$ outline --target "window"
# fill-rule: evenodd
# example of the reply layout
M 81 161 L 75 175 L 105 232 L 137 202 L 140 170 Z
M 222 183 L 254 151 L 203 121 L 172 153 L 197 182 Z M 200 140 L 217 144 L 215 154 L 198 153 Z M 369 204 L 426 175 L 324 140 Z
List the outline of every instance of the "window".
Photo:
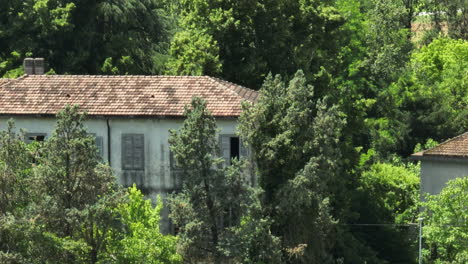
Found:
M 46 133 L 26 133 L 25 136 L 25 141 L 28 145 L 29 144 L 36 141 L 39 142 L 43 142 L 45 139 L 47 135 Z
M 240 157 L 240 141 L 238 137 L 230 137 L 230 160 L 234 159 L 239 159 Z
M 122 134 L 122 150 L 121 154 L 122 158 L 122 168 L 124 180 L 124 185 L 131 186 L 134 182 L 140 188 L 142 188 L 144 183 L 144 169 L 145 165 L 144 158 L 144 134 Z
M 122 170 L 144 170 L 144 134 L 122 134 Z
M 246 152 L 246 148 L 243 145 L 239 137 L 235 135 L 220 135 L 220 142 L 221 156 L 224 158 L 225 162 L 225 166 L 231 165 L 232 161 L 232 159 L 240 159 L 238 158 L 243 157 L 247 156 Z

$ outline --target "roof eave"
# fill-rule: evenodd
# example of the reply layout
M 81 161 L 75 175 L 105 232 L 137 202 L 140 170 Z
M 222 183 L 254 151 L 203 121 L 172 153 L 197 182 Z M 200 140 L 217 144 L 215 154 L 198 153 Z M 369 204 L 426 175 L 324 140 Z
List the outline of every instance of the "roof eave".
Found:
M 155 119 L 181 119 L 181 120 L 185 119 L 185 116 L 181 115 L 125 115 L 111 114 L 113 115 L 105 114 L 86 114 L 90 118 L 94 118 L 98 119 L 105 118 L 133 118 L 146 119 L 150 118 Z M 25 114 L 15 113 L 0 113 L 0 116 L 5 117 L 34 117 L 55 118 L 57 113 L 29 113 Z M 215 119 L 224 120 L 237 120 L 239 117 L 239 115 L 213 115 Z
M 421 161 L 426 161 L 428 160 L 433 161 L 451 161 L 468 162 L 468 156 L 447 155 L 426 155 L 418 153 L 416 153 L 410 156 L 411 161 L 412 160 Z

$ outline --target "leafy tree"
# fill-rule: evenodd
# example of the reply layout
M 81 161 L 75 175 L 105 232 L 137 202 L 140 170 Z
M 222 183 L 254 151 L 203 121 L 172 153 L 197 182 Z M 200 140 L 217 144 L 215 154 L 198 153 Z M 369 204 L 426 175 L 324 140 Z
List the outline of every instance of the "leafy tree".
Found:
M 84 126 L 85 115 L 81 113 L 78 106 L 66 106 L 64 110 L 59 112 L 57 126 L 51 138 L 42 145 L 34 143 L 26 146 L 21 135 L 16 134 L 13 122 L 9 122 L 7 130 L 0 132 L 0 163 L 2 184 L 0 191 L 0 262 L 5 263 L 156 263 L 180 263 L 180 256 L 175 253 L 176 238 L 169 236 L 163 236 L 159 231 L 159 215 L 162 204 L 154 208 L 135 187 L 129 189 L 128 202 L 116 185 L 116 180 L 108 167 L 100 162 L 93 137 L 88 134 Z
M 468 250 L 467 246 L 468 236 L 468 215 L 467 211 L 468 203 L 468 177 L 463 177 L 451 180 L 447 184 L 438 195 L 430 195 L 426 197 L 426 202 L 423 203 L 424 209 L 423 215 L 425 224 L 423 230 L 423 235 L 426 240 L 426 244 L 430 246 L 430 251 L 425 250 L 424 255 L 429 263 L 466 263 L 468 260 Z
M 367 40 L 370 54 L 368 61 L 374 82 L 382 84 L 382 89 L 398 78 L 408 60 L 410 52 L 412 49 L 412 44 L 410 40 L 410 28 L 408 21 L 411 21 L 411 14 L 404 1 L 372 0 L 369 3 L 371 7 L 368 12 L 368 23 L 369 23 Z
M 304 1 L 290 0 L 283 0 L 229 1 L 225 0 L 193 1 L 181 0 L 180 5 L 180 25 L 182 32 L 178 33 L 171 44 L 171 53 L 172 57 L 168 66 L 171 73 L 216 74 L 228 80 L 255 88 L 259 87 L 267 72 L 271 71 L 279 73 L 293 74 L 296 68 L 302 68 L 311 76 L 320 70 L 321 66 L 329 65 L 336 59 L 332 54 L 338 47 L 334 40 L 342 20 L 334 7 L 332 1 L 324 1 L 308 0 Z M 199 49 L 208 53 L 202 56 Z M 221 66 L 219 73 L 216 64 Z
M 214 117 L 208 112 L 205 101 L 200 98 L 193 98 L 191 107 L 186 107 L 185 112 L 186 119 L 179 131 L 171 131 L 170 144 L 176 161 L 183 171 L 183 190 L 170 198 L 171 217 L 180 230 L 179 236 L 180 246 L 185 259 L 189 261 L 205 261 L 210 260 L 216 263 L 221 263 L 230 259 L 244 263 L 278 263 L 278 239 L 269 233 L 270 221 L 259 212 L 257 195 L 247 182 L 248 178 L 238 162 L 234 161 L 234 165 L 224 168 L 220 168 L 223 160 L 215 156 L 218 145 L 216 138 L 217 127 Z
M 170 235 L 162 235 L 159 230 L 160 218 L 160 214 L 163 204 L 159 199 L 154 208 L 149 200 L 145 200 L 143 194 L 135 186 L 128 188 L 128 201 L 118 205 L 117 209 L 117 213 L 121 218 L 122 223 L 125 227 L 124 236 L 118 229 L 114 235 L 109 236 L 109 240 L 108 259 L 113 263 L 149 263 L 153 264 L 172 263 L 181 263 L 181 256 L 176 253 L 176 238 Z
M 399 152 L 403 154 L 409 154 L 417 143 L 423 143 L 430 138 L 441 141 L 465 132 L 468 128 L 468 96 L 467 75 L 468 41 L 447 39 L 436 40 L 413 54 L 409 66 L 409 70 L 391 88 L 385 96 L 388 100 L 389 106 L 400 111 L 406 116 L 405 120 L 411 128 L 407 133 L 406 139 L 408 143 Z
M 379 226 L 353 226 L 353 233 L 360 239 L 365 240 L 367 245 L 373 248 L 378 254 L 380 258 L 380 263 L 387 261 L 389 263 L 413 263 L 416 258 L 415 253 L 417 251 L 415 241 L 416 234 L 413 229 L 404 225 L 415 222 L 418 213 L 419 187 L 419 167 L 411 164 L 406 165 L 400 162 L 395 161 L 392 163 L 383 163 L 377 162 L 373 164 L 361 174 L 359 182 L 360 187 L 356 191 L 358 194 L 359 198 L 353 205 L 353 212 L 359 213 L 359 217 L 356 222 L 358 224 L 383 224 Z
M 185 30 L 187 31 L 182 31 L 175 34 L 170 50 L 171 58 L 167 61 L 168 73 L 176 75 L 216 75 L 221 70 L 221 64 L 219 60 L 219 49 L 216 41 L 213 41 L 212 37 L 200 31 L 192 30 Z
M 17 59 L 17 53 L 21 59 L 26 56 L 45 57 L 47 63 L 59 74 L 68 73 L 95 74 L 99 73 L 114 74 L 153 74 L 162 72 L 168 48 L 170 29 L 163 4 L 155 0 L 120 0 L 116 1 L 104 0 L 95 1 L 37 0 L 26 0 L 1 1 L 2 9 L 0 13 L 0 61 L 9 61 L 8 67 L 0 68 L 0 75 L 12 76 L 15 70 L 17 73 L 22 61 Z M 110 60 L 114 61 L 111 68 L 115 71 L 107 71 L 105 66 L 109 64 Z

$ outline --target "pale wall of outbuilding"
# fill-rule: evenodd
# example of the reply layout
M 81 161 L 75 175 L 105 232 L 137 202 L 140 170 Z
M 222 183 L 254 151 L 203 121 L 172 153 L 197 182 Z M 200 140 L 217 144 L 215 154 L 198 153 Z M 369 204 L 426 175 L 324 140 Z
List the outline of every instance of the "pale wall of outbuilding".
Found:
M 439 194 L 441 190 L 445 187 L 447 182 L 452 179 L 459 177 L 468 176 L 468 159 L 454 159 L 448 158 L 430 159 L 426 159 L 421 161 L 421 194 L 425 194 L 428 193 L 433 195 L 435 194 Z

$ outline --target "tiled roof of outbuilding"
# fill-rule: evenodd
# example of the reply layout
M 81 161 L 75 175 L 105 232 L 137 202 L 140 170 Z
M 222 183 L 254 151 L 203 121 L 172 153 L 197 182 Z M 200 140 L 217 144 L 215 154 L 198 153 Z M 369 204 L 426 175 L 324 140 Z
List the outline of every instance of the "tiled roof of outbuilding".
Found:
M 63 75 L 25 75 L 19 78 L 0 82 L 0 114 L 26 115 L 31 114 L 55 114 L 67 104 L 78 104 L 91 115 L 118 116 L 146 116 L 177 117 L 183 115 L 185 105 L 190 103 L 192 97 L 197 96 L 203 97 L 207 102 L 208 108 L 215 117 L 238 117 L 241 112 L 241 101 L 247 101 L 254 102 L 259 95 L 256 91 L 228 82 L 216 78 L 205 76 L 140 76 L 136 75 L 122 76 Z
M 464 158 L 468 158 L 468 131 L 458 136 L 448 140 L 440 144 L 433 148 L 413 154 L 413 157 L 417 159 L 423 157 L 445 157 Z

